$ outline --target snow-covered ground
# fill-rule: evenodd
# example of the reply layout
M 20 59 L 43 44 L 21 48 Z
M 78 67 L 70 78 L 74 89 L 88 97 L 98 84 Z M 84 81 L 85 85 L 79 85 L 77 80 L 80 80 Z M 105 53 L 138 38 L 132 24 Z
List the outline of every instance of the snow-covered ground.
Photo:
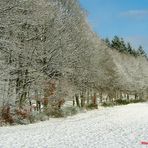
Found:
M 25 126 L 3 127 L 0 128 L 0 148 L 143 148 L 148 147 L 148 145 L 141 145 L 141 141 L 148 141 L 148 103 L 140 103 L 138 104 L 132 104 L 125 106 L 119 106 L 111 108 L 105 108 L 98 110 L 89 111 L 86 113 L 81 113 L 72 117 L 56 119 L 51 119 L 48 121 Z

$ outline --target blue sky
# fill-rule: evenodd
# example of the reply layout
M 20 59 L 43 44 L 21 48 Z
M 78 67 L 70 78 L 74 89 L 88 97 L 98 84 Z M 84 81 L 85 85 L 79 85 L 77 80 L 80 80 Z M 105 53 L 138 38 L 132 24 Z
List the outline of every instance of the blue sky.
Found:
M 134 47 L 139 47 L 137 46 L 142 45 L 147 53 L 148 53 L 148 0 L 80 0 L 81 6 L 88 11 L 88 19 L 89 21 L 92 25 L 93 29 L 101 38 L 105 38 L 107 37 L 111 39 L 113 36 L 117 35 L 124 38 L 126 41 L 130 41 Z

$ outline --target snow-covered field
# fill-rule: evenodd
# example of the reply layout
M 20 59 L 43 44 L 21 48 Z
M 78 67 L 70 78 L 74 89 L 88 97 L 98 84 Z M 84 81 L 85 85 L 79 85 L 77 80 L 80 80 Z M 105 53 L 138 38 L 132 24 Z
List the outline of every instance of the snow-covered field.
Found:
M 143 148 L 148 147 L 148 145 L 141 145 L 141 141 L 148 141 L 148 103 L 141 103 L 137 104 L 132 104 L 125 106 L 119 106 L 111 108 L 105 108 L 98 110 L 89 111 L 86 113 L 81 113 L 77 115 L 71 117 L 58 119 L 51 119 L 48 121 L 25 126 L 3 127 L 0 128 L 0 148 Z

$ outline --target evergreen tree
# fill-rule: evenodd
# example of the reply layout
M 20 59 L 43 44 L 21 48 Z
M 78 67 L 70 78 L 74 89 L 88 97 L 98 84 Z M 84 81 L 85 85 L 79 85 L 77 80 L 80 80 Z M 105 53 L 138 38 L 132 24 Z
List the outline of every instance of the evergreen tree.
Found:
M 122 52 L 127 52 L 127 50 L 125 42 L 123 38 L 121 38 L 120 41 L 120 47 L 119 51 Z
M 109 39 L 107 38 L 103 40 L 107 45 L 109 47 L 111 47 L 111 44 Z
M 146 57 L 146 54 L 142 46 L 140 45 L 138 49 L 138 55 L 141 55 Z
M 137 50 L 133 49 L 132 51 L 132 55 L 136 57 L 138 56 L 138 54 Z
M 127 46 L 127 51 L 129 54 L 133 54 L 132 53 L 133 50 L 131 45 L 128 41 Z
M 136 50 L 137 49 L 133 49 L 133 48 L 130 43 L 131 42 L 126 43 L 123 38 L 119 38 L 118 36 L 114 36 L 114 37 L 110 42 L 108 38 L 107 38 L 104 40 L 108 46 L 109 47 L 113 48 L 119 51 L 119 52 L 126 53 L 130 54 L 136 57 L 136 56 L 140 55 L 138 56 L 143 56 L 147 59 L 148 58 L 147 55 L 144 50 L 142 46 L 138 46 L 140 47 Z
M 118 36 L 114 36 L 113 40 L 111 42 L 111 47 L 116 49 L 119 50 L 120 50 L 121 44 L 120 40 Z

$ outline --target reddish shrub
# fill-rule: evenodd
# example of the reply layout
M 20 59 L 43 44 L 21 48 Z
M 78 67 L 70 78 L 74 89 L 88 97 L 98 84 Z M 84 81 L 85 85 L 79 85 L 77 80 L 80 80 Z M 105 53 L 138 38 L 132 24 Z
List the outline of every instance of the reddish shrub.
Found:
M 58 102 L 58 106 L 59 110 L 61 107 L 65 102 L 65 100 L 64 99 L 60 99 Z
M 29 117 L 30 113 L 31 112 L 26 109 L 16 109 L 16 115 L 22 117 L 24 119 L 28 117 Z
M 14 122 L 12 118 L 12 116 L 10 112 L 10 106 L 9 105 L 5 105 L 4 107 L 3 105 L 2 112 L 2 119 L 7 123 L 11 123 L 12 124 Z
M 42 102 L 44 106 L 47 106 L 49 102 L 48 98 L 43 98 L 43 102 Z

